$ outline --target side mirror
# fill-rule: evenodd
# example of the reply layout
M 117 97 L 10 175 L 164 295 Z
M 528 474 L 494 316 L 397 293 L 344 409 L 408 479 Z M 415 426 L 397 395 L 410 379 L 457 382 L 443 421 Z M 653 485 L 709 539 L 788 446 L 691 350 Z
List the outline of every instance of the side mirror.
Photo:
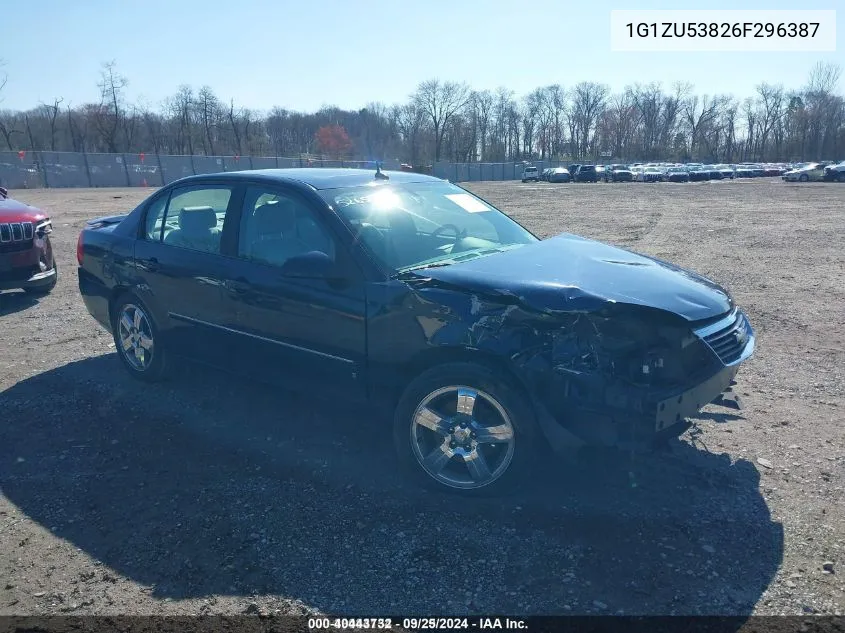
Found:
M 284 276 L 288 277 L 311 278 L 331 278 L 335 272 L 335 263 L 327 254 L 321 251 L 312 251 L 306 253 L 294 256 L 288 259 L 282 266 L 281 271 Z

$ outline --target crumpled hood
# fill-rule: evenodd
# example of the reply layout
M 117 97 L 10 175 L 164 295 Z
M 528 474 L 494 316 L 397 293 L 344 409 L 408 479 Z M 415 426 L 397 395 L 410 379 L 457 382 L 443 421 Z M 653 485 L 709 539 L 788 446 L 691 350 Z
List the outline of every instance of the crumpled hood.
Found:
M 508 251 L 446 266 L 415 270 L 414 274 L 422 278 L 429 278 L 474 292 L 516 297 L 528 307 L 541 311 L 593 311 L 609 303 L 624 303 L 650 307 L 674 313 L 690 321 L 704 319 L 723 314 L 732 308 L 732 302 L 727 292 L 715 283 L 701 276 L 660 260 L 570 234 L 561 235 Z
M 34 207 L 32 207 L 10 198 L 4 199 L 0 198 L 0 223 L 23 222 L 30 221 L 35 222 L 43 220 L 47 217 L 42 211 Z

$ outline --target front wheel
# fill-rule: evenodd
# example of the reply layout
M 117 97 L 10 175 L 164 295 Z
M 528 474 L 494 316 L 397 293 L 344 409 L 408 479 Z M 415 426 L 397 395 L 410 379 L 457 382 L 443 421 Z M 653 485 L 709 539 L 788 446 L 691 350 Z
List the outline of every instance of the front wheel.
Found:
M 530 407 L 519 393 L 490 370 L 472 363 L 454 363 L 431 368 L 412 381 L 400 399 L 394 417 L 394 442 L 400 462 L 411 479 L 420 485 L 472 495 L 501 493 L 524 477 L 532 457 L 535 433 L 535 421 Z
M 117 352 L 122 363 L 133 377 L 148 382 L 159 381 L 166 376 L 168 366 L 166 351 L 160 340 L 158 329 L 149 311 L 135 295 L 127 294 L 122 296 L 115 302 L 112 331 Z
M 838 173 L 836 180 L 841 183 L 845 183 L 845 172 L 842 172 Z
M 806 182 L 810 179 L 809 178 L 807 174 L 803 174 L 798 178 L 799 182 Z

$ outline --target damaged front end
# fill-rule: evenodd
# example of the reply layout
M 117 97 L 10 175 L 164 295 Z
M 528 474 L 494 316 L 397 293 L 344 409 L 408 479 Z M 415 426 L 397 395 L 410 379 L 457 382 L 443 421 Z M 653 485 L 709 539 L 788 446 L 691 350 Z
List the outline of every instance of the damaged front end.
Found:
M 520 378 L 533 400 L 541 426 L 553 446 L 606 445 L 634 448 L 649 446 L 660 438 L 681 435 L 690 425 L 687 420 L 707 404 L 722 397 L 731 384 L 741 362 L 754 352 L 754 334 L 744 314 L 733 306 L 727 313 L 694 322 L 665 310 L 590 297 L 573 288 L 577 300 L 556 302 L 553 309 L 531 297 L 519 297 L 505 291 L 467 294 L 429 277 L 412 282 L 420 297 L 439 307 L 441 326 L 431 333 L 430 344 L 465 347 L 508 357 L 511 370 Z
M 536 364 L 530 382 L 550 415 L 585 443 L 622 446 L 634 448 L 649 444 L 660 438 L 681 435 L 689 426 L 688 417 L 694 416 L 707 404 L 721 397 L 730 386 L 741 362 L 753 352 L 753 334 L 744 315 L 736 310 L 708 325 L 690 323 L 665 312 L 617 304 L 599 314 L 581 314 L 551 333 L 551 353 Z M 713 327 L 718 331 L 729 327 L 732 345 L 731 354 L 722 358 L 702 334 L 702 329 Z M 732 335 L 742 331 L 743 340 L 739 343 Z

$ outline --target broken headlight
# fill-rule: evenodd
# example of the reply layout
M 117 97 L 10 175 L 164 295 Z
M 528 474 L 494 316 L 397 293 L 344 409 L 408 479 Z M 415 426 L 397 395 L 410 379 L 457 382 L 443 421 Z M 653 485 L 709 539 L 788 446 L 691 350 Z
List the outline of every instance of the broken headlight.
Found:
M 620 317 L 599 317 L 588 315 L 581 315 L 569 326 L 552 332 L 552 353 L 553 365 L 558 371 L 581 373 L 598 373 L 607 378 L 614 378 L 635 386 L 669 386 L 682 383 L 688 380 L 696 365 L 695 356 L 700 347 L 700 341 L 682 324 L 656 324 L 646 320 Z

